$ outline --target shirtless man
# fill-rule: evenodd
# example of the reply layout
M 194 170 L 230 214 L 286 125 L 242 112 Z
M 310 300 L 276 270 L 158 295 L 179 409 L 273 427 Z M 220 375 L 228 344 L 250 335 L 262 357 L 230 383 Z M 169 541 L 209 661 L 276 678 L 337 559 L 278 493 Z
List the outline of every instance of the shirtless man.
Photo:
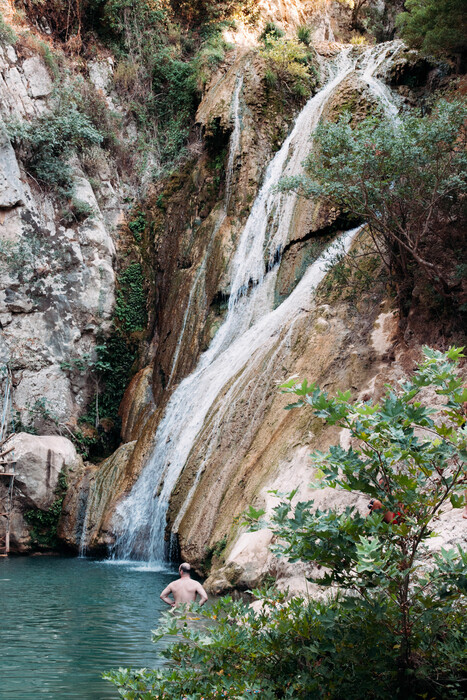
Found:
M 199 604 L 203 605 L 208 599 L 206 592 L 201 584 L 191 578 L 190 571 L 190 564 L 186 563 L 182 563 L 179 568 L 180 579 L 172 582 L 162 591 L 160 598 L 166 603 L 172 607 L 177 607 L 183 604 L 191 603 L 196 601 L 196 595 L 200 596 Z M 171 593 L 174 600 L 170 598 Z

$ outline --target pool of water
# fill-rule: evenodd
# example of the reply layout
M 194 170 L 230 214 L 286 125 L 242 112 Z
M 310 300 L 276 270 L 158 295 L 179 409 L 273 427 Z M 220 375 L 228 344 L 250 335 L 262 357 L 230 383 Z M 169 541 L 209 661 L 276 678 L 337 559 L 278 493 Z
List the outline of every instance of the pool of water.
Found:
M 52 699 L 57 700 L 106 700 L 120 697 L 113 685 L 101 679 L 101 672 L 118 667 L 155 667 L 163 663 L 159 647 L 151 642 L 151 631 L 157 627 L 160 613 L 168 607 L 158 599 L 161 591 L 177 574 L 169 570 L 159 571 L 133 563 L 121 564 L 83 559 L 41 556 L 37 557 L 0 559 L 0 700 Z

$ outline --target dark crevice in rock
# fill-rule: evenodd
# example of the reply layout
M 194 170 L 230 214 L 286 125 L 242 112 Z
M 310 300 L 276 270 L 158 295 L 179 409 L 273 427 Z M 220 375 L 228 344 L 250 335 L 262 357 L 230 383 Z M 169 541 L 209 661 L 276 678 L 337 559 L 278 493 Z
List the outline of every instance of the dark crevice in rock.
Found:
M 225 293 L 222 291 L 218 291 L 213 298 L 211 302 L 210 306 L 216 313 L 221 314 L 227 309 L 229 301 L 230 295 Z
M 275 253 L 272 266 L 279 264 L 286 253 L 295 246 L 306 242 L 312 239 L 318 239 L 327 237 L 334 233 L 349 230 L 363 223 L 361 219 L 353 218 L 346 214 L 340 214 L 332 223 L 318 230 L 312 230 L 302 237 L 291 240 L 281 249 L 283 250 L 278 249 Z

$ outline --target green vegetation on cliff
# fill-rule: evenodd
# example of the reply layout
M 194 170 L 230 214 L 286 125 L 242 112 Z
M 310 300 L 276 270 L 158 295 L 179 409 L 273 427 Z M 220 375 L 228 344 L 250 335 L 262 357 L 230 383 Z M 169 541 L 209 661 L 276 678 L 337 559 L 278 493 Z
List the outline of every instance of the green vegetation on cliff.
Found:
M 54 501 L 49 508 L 44 510 L 39 508 L 30 509 L 26 511 L 24 516 L 30 528 L 31 547 L 41 549 L 51 549 L 55 548 L 60 544 L 57 535 L 57 529 L 62 509 L 63 502 L 67 489 L 67 477 L 65 473 L 61 472 L 58 478 L 58 483 L 54 493 L 56 497 Z
M 28 122 L 11 122 L 8 127 L 9 135 L 19 151 L 20 156 L 28 171 L 42 182 L 65 193 L 70 193 L 72 171 L 68 161 L 72 154 L 81 150 L 87 146 L 101 143 L 103 138 L 99 131 L 95 128 L 88 117 L 78 109 L 75 102 L 59 101 L 54 110 Z
M 194 609 L 205 625 L 195 628 L 189 622 L 192 613 L 166 616 L 154 639 L 178 636 L 164 653 L 170 666 L 157 670 L 116 671 L 106 674 L 127 700 L 140 698 L 185 697 L 198 700 L 223 696 L 240 700 L 255 690 L 263 700 L 279 698 L 348 700 L 407 698 L 451 699 L 466 697 L 465 652 L 467 641 L 467 553 L 459 548 L 430 555 L 428 543 L 443 505 L 450 502 L 454 508 L 462 508 L 467 456 L 467 436 L 463 407 L 467 394 L 456 368 L 461 352 L 457 348 L 444 353 L 425 348 L 425 358 L 409 381 L 389 388 L 378 404 L 353 402 L 349 391 L 330 398 L 315 385 L 288 383 L 282 388 L 296 399 L 289 409 L 311 410 L 316 418 L 349 431 L 353 445 L 347 450 L 338 445 L 314 456 L 318 488 L 331 487 L 380 500 L 383 510 L 374 507 L 366 518 L 353 506 L 341 511 L 315 509 L 312 501 L 293 505 L 294 492 L 275 508 L 270 526 L 277 537 L 276 556 L 313 563 L 307 578 L 329 592 L 326 603 L 278 593 L 273 587 L 252 593 L 257 600 L 255 612 L 245 604 L 225 597 L 208 609 Z M 257 528 L 264 513 L 251 508 L 249 516 Z
M 314 63 L 315 56 L 308 46 L 302 41 L 291 39 L 275 34 L 271 31 L 264 34 L 264 47 L 261 51 L 261 55 L 265 62 L 267 67 L 265 78 L 268 87 L 276 89 L 279 87 L 289 100 L 293 97 L 309 97 L 313 89 L 317 86 L 318 71 Z
M 306 197 L 320 197 L 328 204 L 366 223 L 376 252 L 380 255 L 396 291 L 402 313 L 407 315 L 413 301 L 414 290 L 426 288 L 426 294 L 438 308 L 444 307 L 457 313 L 467 311 L 467 280 L 464 267 L 461 263 L 466 219 L 465 196 L 467 189 L 466 121 L 467 105 L 462 99 L 452 102 L 440 101 L 429 115 L 421 116 L 409 111 L 396 119 L 388 117 L 369 117 L 353 128 L 350 114 L 343 115 L 337 123 L 324 123 L 318 129 L 315 136 L 316 147 L 305 163 L 306 175 L 288 179 L 281 184 L 284 189 L 294 189 Z
M 467 51 L 467 9 L 465 0 L 405 0 L 405 10 L 397 18 L 402 37 L 409 45 L 426 53 L 443 57 L 448 56 L 455 57 L 461 63 L 465 59 Z
M 99 44 L 111 49 L 117 61 L 114 73 L 114 85 L 137 123 L 139 160 L 143 168 L 152 167 L 155 174 L 172 168 L 188 143 L 201 90 L 212 71 L 224 57 L 226 46 L 221 34 L 222 29 L 237 17 L 253 21 L 256 15 L 255 4 L 252 0 L 226 0 L 222 2 L 203 0 L 184 1 L 144 0 L 89 0 L 74 4 L 59 0 L 45 0 L 39 3 L 27 3 L 28 17 L 40 28 L 45 22 L 52 30 L 54 37 L 63 42 L 66 50 L 91 56 Z
M 2 14 L 0 12 L 0 43 L 9 44 L 13 44 L 16 42 L 17 38 L 14 31 L 12 29 L 5 21 Z
M 119 407 L 138 358 L 139 342 L 145 335 L 148 320 L 146 307 L 147 295 L 146 284 L 140 262 L 132 262 L 118 275 L 116 301 L 111 332 L 106 338 L 102 338 L 94 353 L 74 358 L 62 363 L 61 368 L 71 374 L 86 376 L 92 380 L 95 390 L 85 415 L 80 418 L 82 429 L 75 430 L 72 437 L 79 451 L 87 457 L 98 458 L 109 455 L 119 445 L 121 423 L 119 415 Z

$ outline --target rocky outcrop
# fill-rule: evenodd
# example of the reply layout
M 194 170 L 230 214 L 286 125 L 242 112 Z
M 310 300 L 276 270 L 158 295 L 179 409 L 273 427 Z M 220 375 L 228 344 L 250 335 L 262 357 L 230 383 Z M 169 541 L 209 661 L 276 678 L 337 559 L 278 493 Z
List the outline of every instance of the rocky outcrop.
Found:
M 87 464 L 80 470 L 76 472 L 64 501 L 58 531 L 59 538 L 71 548 L 85 553 L 88 548 L 95 552 L 100 551 L 106 553 L 108 548 L 113 542 L 113 533 L 109 526 L 110 515 L 112 511 L 111 504 L 118 494 L 118 488 L 128 477 L 128 468 L 134 448 L 136 442 L 131 442 L 121 446 L 113 455 L 97 467 L 91 464 Z
M 25 433 L 14 434 L 1 448 L 5 454 L 5 462 L 0 468 L 7 472 L 14 471 L 15 475 L 11 515 L 11 551 L 16 552 L 26 552 L 30 550 L 30 527 L 25 518 L 25 513 L 31 510 L 47 511 L 57 498 L 57 489 L 60 475 L 67 479 L 80 469 L 81 461 L 72 443 L 66 438 L 59 436 L 38 436 Z M 5 479 L 0 479 L 0 500 L 4 509 L 7 502 L 7 483 Z
M 89 376 L 71 376 L 62 370 L 62 364 L 73 358 L 93 353 L 97 335 L 107 333 L 114 305 L 115 271 L 115 240 L 124 211 L 122 187 L 103 161 L 91 185 L 76 158 L 71 164 L 73 176 L 73 196 L 85 214 L 76 217 L 67 210 L 73 206 L 71 201 L 62 201 L 46 190 L 24 171 L 9 142 L 3 120 L 22 122 L 46 113 L 53 101 L 53 81 L 42 58 L 36 54 L 22 59 L 12 46 L 0 47 L 0 209 L 2 261 L 0 265 L 0 361 L 8 363 L 13 373 L 13 403 L 19 420 L 41 432 L 55 432 L 60 424 L 74 425 L 86 406 L 95 388 Z
M 206 148 L 194 166 L 191 162 L 150 196 L 149 211 L 154 231 L 154 257 L 157 262 L 155 299 L 157 310 L 151 365 L 134 378 L 121 407 L 125 440 L 137 440 L 126 470 L 121 470 L 118 483 L 113 476 L 101 491 L 113 493 L 108 509 L 115 512 L 120 496 L 128 494 L 130 476 L 134 483 L 154 448 L 154 436 L 166 403 L 177 383 L 193 369 L 201 350 L 205 349 L 223 319 L 230 288 L 229 266 L 260 181 L 278 139 L 283 140 L 289 126 L 282 109 L 275 104 L 263 80 L 265 68 L 261 58 L 250 48 L 229 56 L 208 87 L 196 117 L 205 132 Z M 300 420 L 298 426 L 282 410 L 283 402 L 274 395 L 277 379 L 296 372 L 340 389 L 374 379 L 378 365 L 377 355 L 367 349 L 378 310 L 376 299 L 367 304 L 363 318 L 354 315 L 352 305 L 330 306 L 324 298 L 315 303 L 309 298 L 301 298 L 279 326 L 271 328 L 271 337 L 241 370 L 227 382 L 211 408 L 170 498 L 169 523 L 178 533 L 182 554 L 202 570 L 209 555 L 225 539 L 228 553 L 239 533 L 230 525 L 245 506 L 252 502 L 271 477 L 284 467 L 284 454 L 305 440 Z M 335 211 L 326 211 L 315 202 L 301 200 L 294 206 L 292 224 L 276 262 L 276 306 L 289 297 L 329 239 L 346 226 Z M 367 82 L 349 76 L 320 114 L 334 118 L 351 95 L 365 113 L 375 101 Z M 213 196 L 209 192 L 213 174 L 209 174 L 211 158 L 220 151 L 232 168 Z M 110 514 L 101 536 L 93 529 L 92 542 L 96 549 L 109 543 L 112 529 Z M 231 159 L 226 158 L 230 137 L 237 122 L 242 126 L 238 146 Z M 224 208 L 219 200 L 227 188 L 227 176 L 230 180 L 231 196 Z M 304 156 L 308 150 L 309 132 L 298 136 Z M 247 588 L 255 578 L 252 572 L 237 583 Z M 147 384 L 153 367 L 152 393 Z M 319 435 L 323 443 L 332 438 L 328 434 Z M 102 479 L 111 473 L 103 466 Z M 238 94 L 237 113 L 232 107 Z M 337 47 L 328 47 L 332 58 Z M 352 49 L 357 61 L 360 49 Z M 264 566 L 270 567 L 266 552 Z M 166 444 L 175 438 L 168 434 Z M 112 528 L 118 530 L 117 517 Z

